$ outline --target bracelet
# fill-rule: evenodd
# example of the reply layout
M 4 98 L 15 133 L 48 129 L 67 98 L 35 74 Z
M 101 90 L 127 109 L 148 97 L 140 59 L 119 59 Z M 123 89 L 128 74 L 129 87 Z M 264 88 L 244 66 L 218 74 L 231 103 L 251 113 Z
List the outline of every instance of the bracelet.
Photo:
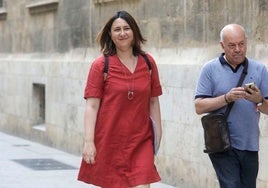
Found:
M 229 104 L 230 103 L 227 99 L 227 94 L 225 94 L 224 97 L 226 103 Z

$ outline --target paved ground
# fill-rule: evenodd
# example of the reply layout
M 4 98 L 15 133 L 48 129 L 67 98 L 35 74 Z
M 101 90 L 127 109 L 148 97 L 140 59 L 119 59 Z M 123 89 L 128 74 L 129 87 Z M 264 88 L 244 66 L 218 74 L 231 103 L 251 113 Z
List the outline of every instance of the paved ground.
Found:
M 80 182 L 76 180 L 81 158 L 80 157 L 33 142 L 16 137 L 0 132 L 0 175 L 1 179 L 0 186 L 2 188 L 97 188 L 97 187 Z M 150 188 L 174 188 L 171 186 L 160 183 L 153 183 Z

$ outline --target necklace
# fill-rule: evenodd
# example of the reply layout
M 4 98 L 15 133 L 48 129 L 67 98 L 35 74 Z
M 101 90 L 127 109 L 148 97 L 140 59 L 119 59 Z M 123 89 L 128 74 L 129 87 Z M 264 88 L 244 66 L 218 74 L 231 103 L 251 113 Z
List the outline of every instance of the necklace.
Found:
M 123 64 L 126 66 L 124 67 L 128 67 L 123 63 L 123 61 L 119 58 L 123 72 L 124 72 L 124 78 L 125 78 L 128 90 L 127 95 L 128 100 L 133 100 L 134 96 L 134 75 L 133 77 L 134 71 L 132 74 L 132 78 L 130 84 L 128 81 L 127 77 L 126 72 L 122 64 Z M 131 66 L 132 70 L 136 71 L 134 70 L 135 68 L 136 58 L 134 58 L 132 63 L 133 67 L 132 68 Z
M 126 72 L 122 66 L 124 74 L 124 78 L 125 78 L 128 90 L 127 96 L 128 100 L 132 100 L 134 97 L 134 78 L 132 74 L 132 78 L 131 83 L 128 83 L 127 77 L 126 76 Z

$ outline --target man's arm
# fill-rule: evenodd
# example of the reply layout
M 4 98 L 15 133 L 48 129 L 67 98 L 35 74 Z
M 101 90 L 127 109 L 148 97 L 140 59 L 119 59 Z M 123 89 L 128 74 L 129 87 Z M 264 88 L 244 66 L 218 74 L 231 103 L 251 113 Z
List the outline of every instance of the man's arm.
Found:
M 218 109 L 228 104 L 225 99 L 226 96 L 224 95 L 219 96 L 214 98 L 199 98 L 195 99 L 195 107 L 196 113 L 200 115 L 201 114 L 210 112 Z
M 259 106 L 257 106 L 258 110 L 263 113 L 268 115 L 268 100 L 267 99 L 263 99 L 262 104 Z
M 261 112 L 265 114 L 268 114 L 268 100 L 263 97 L 261 92 L 257 86 L 253 86 L 255 87 L 251 89 L 249 89 L 249 93 L 247 93 L 245 98 L 248 100 L 253 102 L 256 103 L 257 107 L 257 109 Z
M 219 97 L 209 98 L 199 98 L 195 99 L 195 105 L 196 113 L 199 114 L 208 113 L 212 111 L 216 110 L 225 106 L 226 105 L 239 99 L 241 99 L 245 98 L 246 94 L 246 93 L 243 87 L 235 87 L 237 88 L 232 88 L 230 91 L 223 95 L 217 96 Z

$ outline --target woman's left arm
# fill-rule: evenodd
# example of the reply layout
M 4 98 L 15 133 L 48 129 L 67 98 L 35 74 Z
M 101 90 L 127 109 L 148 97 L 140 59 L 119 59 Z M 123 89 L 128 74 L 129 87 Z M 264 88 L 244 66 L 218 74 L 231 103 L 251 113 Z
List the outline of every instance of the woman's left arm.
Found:
M 160 107 L 159 98 L 157 97 L 151 97 L 150 104 L 150 115 L 155 122 L 156 124 L 156 130 L 158 142 L 158 148 L 160 145 L 162 136 L 162 132 L 161 117 Z

